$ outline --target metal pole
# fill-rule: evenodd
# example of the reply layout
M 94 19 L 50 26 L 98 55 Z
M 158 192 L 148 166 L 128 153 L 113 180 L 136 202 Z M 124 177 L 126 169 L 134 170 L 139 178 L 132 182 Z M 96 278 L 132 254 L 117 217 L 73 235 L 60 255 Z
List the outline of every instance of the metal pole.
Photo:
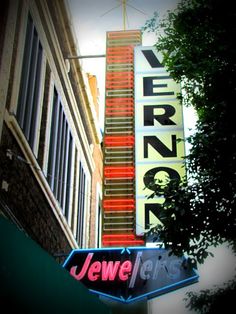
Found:
M 125 32 L 126 29 L 126 0 L 124 0 L 122 1 L 123 15 L 123 26 Z
M 107 56 L 104 54 L 100 54 L 102 55 L 91 55 L 77 56 L 68 56 L 64 59 L 75 59 L 90 58 L 104 58 Z

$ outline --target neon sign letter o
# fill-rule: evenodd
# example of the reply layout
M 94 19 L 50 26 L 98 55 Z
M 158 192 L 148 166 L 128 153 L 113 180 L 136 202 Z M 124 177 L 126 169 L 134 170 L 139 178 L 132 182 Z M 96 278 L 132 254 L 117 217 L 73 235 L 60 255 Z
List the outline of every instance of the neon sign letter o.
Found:
M 171 168 L 167 167 L 156 167 L 151 169 L 146 172 L 143 178 L 143 181 L 146 187 L 151 190 L 155 191 L 158 186 L 159 185 L 155 184 L 155 179 L 154 179 L 157 173 L 162 171 L 167 173 L 169 176 L 170 180 L 177 179 L 175 180 L 180 180 L 180 176 L 178 172 L 175 170 Z

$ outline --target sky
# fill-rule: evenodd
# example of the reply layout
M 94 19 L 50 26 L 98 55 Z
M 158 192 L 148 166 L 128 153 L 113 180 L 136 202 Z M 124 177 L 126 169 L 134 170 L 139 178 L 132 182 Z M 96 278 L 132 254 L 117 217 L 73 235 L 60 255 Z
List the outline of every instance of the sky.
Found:
M 74 29 L 78 37 L 81 55 L 88 54 L 105 53 L 105 49 L 106 45 L 105 41 L 106 37 L 106 31 L 123 30 L 123 18 L 121 0 L 67 0 L 68 3 L 71 10 Z M 127 29 L 139 29 L 145 24 L 146 20 L 153 16 L 154 11 L 158 11 L 160 17 L 166 14 L 167 10 L 173 10 L 178 5 L 178 0 L 127 0 Z M 143 43 L 145 46 L 147 42 L 147 38 L 143 38 Z
M 77 47 L 78 55 L 84 56 L 91 55 L 98 55 L 105 54 L 106 48 L 106 32 L 109 31 L 123 30 L 123 19 L 122 0 L 67 0 L 68 5 L 71 13 L 71 24 L 77 39 Z M 160 19 L 166 16 L 169 10 L 173 11 L 177 6 L 180 0 L 127 0 L 126 13 L 126 29 L 141 29 L 145 24 L 148 19 L 152 18 L 155 11 L 157 11 Z M 100 98 L 99 106 L 100 110 L 99 122 L 100 128 L 102 131 L 104 127 L 104 113 L 105 91 L 105 58 L 87 58 L 79 60 L 84 71 L 97 76 Z M 192 108 L 184 108 L 184 126 L 185 138 L 193 133 L 196 120 L 196 114 Z M 142 46 L 152 46 L 156 41 L 154 34 L 144 32 L 142 39 Z M 186 154 L 191 147 L 186 142 Z
M 68 5 L 71 12 L 71 24 L 77 39 L 77 45 L 78 55 L 94 55 L 105 54 L 106 42 L 106 31 L 123 30 L 123 22 L 121 0 L 67 0 Z M 213 248 L 215 256 L 208 258 L 205 264 L 199 267 L 199 272 L 200 278 L 199 283 L 190 286 L 154 299 L 150 303 L 150 314 L 182 314 L 195 313 L 189 311 L 185 308 L 183 299 L 186 292 L 192 290 L 197 291 L 214 287 L 214 285 L 219 285 L 231 278 L 233 273 L 235 273 L 235 259 L 230 249 L 224 245 L 217 249 Z M 168 12 L 166 11 L 175 9 L 179 1 L 177 0 L 127 0 L 127 29 L 140 29 L 148 19 L 152 18 L 156 10 L 161 18 Z M 99 91 L 100 89 L 100 105 L 101 109 L 100 116 L 100 127 L 103 128 L 103 111 L 105 98 L 104 94 L 105 88 L 105 58 L 97 58 L 95 59 L 81 59 L 81 65 L 84 71 L 97 76 Z M 193 110 L 184 108 L 184 115 L 185 137 L 194 132 L 194 125 L 196 121 L 196 116 Z M 152 46 L 155 42 L 155 37 L 151 35 L 143 35 L 143 46 Z M 189 147 L 186 147 L 187 152 Z
M 106 32 L 109 31 L 123 30 L 123 21 L 122 0 L 67 0 L 71 13 L 71 19 L 73 28 L 77 38 L 78 54 L 82 56 L 91 55 L 96 55 L 105 54 L 106 48 Z M 179 0 L 127 0 L 126 13 L 126 29 L 141 29 L 147 20 L 153 17 L 154 12 L 157 11 L 161 19 L 166 15 L 168 10 L 174 10 L 177 6 Z M 103 128 L 104 115 L 105 87 L 105 58 L 100 58 L 90 59 L 81 59 L 82 68 L 89 73 L 97 76 L 98 86 L 100 93 L 100 127 Z M 142 38 L 142 46 L 152 46 L 156 41 L 156 37 L 152 34 L 145 33 Z

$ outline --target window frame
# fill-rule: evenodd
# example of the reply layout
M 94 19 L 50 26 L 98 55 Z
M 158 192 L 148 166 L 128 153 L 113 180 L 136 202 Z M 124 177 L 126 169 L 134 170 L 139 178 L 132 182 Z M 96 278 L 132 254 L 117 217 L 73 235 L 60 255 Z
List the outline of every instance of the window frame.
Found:
M 18 70 L 19 72 L 19 80 L 16 105 L 15 110 L 16 119 L 32 151 L 37 159 L 39 144 L 41 119 L 43 104 L 43 96 L 45 84 L 46 68 L 46 58 L 40 37 L 30 12 L 28 12 L 27 22 L 24 31 L 24 39 L 22 38 L 21 46 L 23 50 L 22 55 L 23 56 Z

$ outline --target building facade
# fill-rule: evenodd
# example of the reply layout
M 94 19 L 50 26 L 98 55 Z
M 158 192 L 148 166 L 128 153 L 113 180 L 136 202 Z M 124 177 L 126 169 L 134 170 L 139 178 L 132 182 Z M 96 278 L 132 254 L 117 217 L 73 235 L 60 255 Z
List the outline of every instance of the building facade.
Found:
M 102 185 L 102 152 L 100 147 L 101 137 L 98 127 L 98 117 L 94 105 L 97 96 L 92 95 L 90 86 L 94 86 L 81 68 L 79 60 L 67 58 L 78 53 L 74 33 L 70 21 L 69 11 L 65 1 L 17 1 L 13 0 L 1 2 L 0 73 L 0 189 L 0 213 L 8 218 L 49 253 L 62 261 L 72 248 L 83 248 L 99 246 L 100 218 L 99 213 Z

